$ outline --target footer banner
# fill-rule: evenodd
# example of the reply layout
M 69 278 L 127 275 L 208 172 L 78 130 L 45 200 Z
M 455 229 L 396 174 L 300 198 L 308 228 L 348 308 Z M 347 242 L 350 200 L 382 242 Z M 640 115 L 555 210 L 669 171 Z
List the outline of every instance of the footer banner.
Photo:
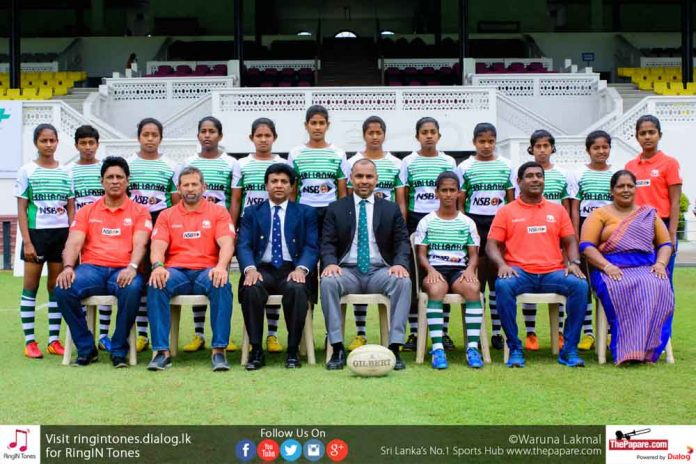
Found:
M 696 440 L 696 426 L 690 426 L 402 426 L 95 426 L 60 426 L 10 425 L 0 427 L 0 463 L 201 463 L 205 464 L 249 462 L 253 463 L 276 462 L 413 463 L 597 463 L 623 464 L 654 462 L 690 462 Z

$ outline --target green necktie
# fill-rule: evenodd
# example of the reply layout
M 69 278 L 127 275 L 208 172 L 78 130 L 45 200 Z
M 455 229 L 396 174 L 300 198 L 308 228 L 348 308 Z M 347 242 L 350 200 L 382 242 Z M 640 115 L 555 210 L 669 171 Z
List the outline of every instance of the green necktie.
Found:
M 357 262 L 359 271 L 366 274 L 370 268 L 370 258 L 369 239 L 367 219 L 366 206 L 367 201 L 363 199 L 360 203 L 358 227 L 358 239 Z

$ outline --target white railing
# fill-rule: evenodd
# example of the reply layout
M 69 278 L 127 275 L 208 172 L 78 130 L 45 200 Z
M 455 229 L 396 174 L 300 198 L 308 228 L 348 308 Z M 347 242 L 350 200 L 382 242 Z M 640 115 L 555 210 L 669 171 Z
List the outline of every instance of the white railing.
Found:
M 594 130 L 606 130 L 606 128 L 612 126 L 623 114 L 623 100 L 618 92 L 615 88 L 607 87 L 598 93 L 599 99 L 598 103 L 599 107 L 599 114 L 604 114 L 604 116 L 595 122 L 588 126 L 585 132 L 589 133 Z
M 209 94 L 211 91 L 229 88 L 233 88 L 236 80 L 234 76 L 216 77 L 210 76 L 208 77 L 138 78 L 112 78 L 104 79 L 104 83 L 99 88 L 100 93 L 107 96 L 110 101 L 147 101 L 154 102 L 164 100 L 186 100 L 197 99 Z
M 25 127 L 32 128 L 41 123 L 48 123 L 52 124 L 60 131 L 72 136 L 78 127 L 84 125 L 91 124 L 100 132 L 100 136 L 106 139 L 123 137 L 123 134 L 113 130 L 109 127 L 89 119 L 79 113 L 62 101 L 58 100 L 53 100 L 49 101 L 23 101 L 23 123 Z
M 181 163 L 187 158 L 195 154 L 199 151 L 199 145 L 197 139 L 170 139 L 164 138 L 158 150 L 176 163 Z M 128 139 L 124 140 L 106 140 L 101 143 L 101 146 L 104 151 L 104 156 L 121 156 L 126 158 L 137 152 L 140 148 L 138 141 L 134 139 Z
M 621 116 L 608 130 L 614 137 L 619 138 L 639 151 L 639 147 L 635 139 L 635 123 L 640 116 L 646 114 L 651 114 L 657 117 L 661 122 L 663 126 L 673 123 L 696 123 L 696 97 L 649 96 L 645 98 Z
M 59 65 L 57 61 L 51 62 L 35 62 L 21 63 L 21 72 L 55 72 L 59 71 Z M 0 63 L 0 72 L 4 73 L 8 73 L 10 67 L 9 63 Z
M 256 68 L 262 70 L 272 68 L 278 69 L 289 68 L 296 70 L 304 68 L 309 68 L 315 70 L 320 62 L 313 60 L 245 60 L 244 63 L 247 68 Z M 197 65 L 205 65 L 212 68 L 214 65 L 223 64 L 228 67 L 228 75 L 235 66 L 233 65 L 239 60 L 231 60 L 227 61 L 148 61 L 146 65 L 146 70 L 147 74 L 154 74 L 160 66 L 170 66 L 175 69 L 179 65 L 188 65 L 193 71 Z
M 101 116 L 102 105 L 105 101 L 105 97 L 97 92 L 91 92 L 83 103 L 83 116 L 94 126 L 100 131 L 100 135 L 104 134 L 111 136 L 108 138 L 119 139 L 126 138 L 126 135 L 106 122 L 104 120 Z
M 640 57 L 640 67 L 681 67 L 681 57 Z
M 183 108 L 168 119 L 163 122 L 164 132 L 167 138 L 183 138 L 190 137 L 196 133 L 197 125 L 198 121 L 206 116 L 212 115 L 212 99 L 211 95 L 207 95 Z
M 245 60 L 244 63 L 247 69 L 254 68 L 261 70 L 272 68 L 279 70 L 286 68 L 290 68 L 297 70 L 307 68 L 314 70 L 320 69 L 320 60 L 314 61 L 316 60 Z
M 562 74 L 475 74 L 472 78 L 472 85 L 489 86 L 495 87 L 503 94 L 513 97 L 552 97 L 587 96 L 594 95 L 600 90 L 606 87 L 606 81 L 601 81 L 597 73 L 566 73 Z
M 498 92 L 496 97 L 498 122 L 503 122 L 515 128 L 525 134 L 529 134 L 538 129 L 543 128 L 548 130 L 555 134 L 562 135 L 567 134 L 565 130 L 552 123 L 526 107 L 500 92 Z
M 432 67 L 437 68 L 445 66 L 452 66 L 458 62 L 458 58 L 384 58 L 384 69 L 389 68 L 395 68 L 403 70 L 408 67 L 417 67 L 415 68 Z M 476 58 L 474 63 L 483 63 L 489 66 L 494 63 L 504 63 L 506 68 L 513 63 L 520 63 L 527 65 L 534 62 L 538 62 L 543 64 L 545 69 L 551 71 L 553 68 L 553 60 L 550 58 L 504 58 L 494 59 L 496 58 L 486 59 Z
M 148 61 L 146 64 L 146 73 L 151 74 L 155 73 L 160 66 L 170 66 L 175 69 L 178 65 L 185 65 L 189 66 L 193 71 L 197 65 L 205 65 L 211 68 L 215 65 L 220 65 L 220 64 L 228 66 L 228 74 L 230 70 L 230 61 L 225 60 L 205 61 L 185 61 Z
M 545 69 L 549 71 L 553 70 L 553 58 L 506 58 L 502 59 L 490 58 L 485 59 L 477 58 L 475 63 L 484 63 L 490 66 L 490 64 L 503 62 L 506 68 L 511 64 L 516 63 L 521 63 L 526 66 L 532 63 L 542 63 Z
M 440 126 L 443 137 L 438 146 L 444 150 L 461 150 L 472 149 L 471 132 L 476 123 L 483 120 L 496 121 L 495 89 L 489 88 L 433 86 L 402 88 L 387 87 L 297 88 L 247 88 L 213 92 L 212 114 L 222 120 L 223 127 L 237 130 L 225 130 L 225 141 L 233 147 L 251 148 L 247 131 L 254 119 L 263 116 L 269 117 L 275 121 L 279 136 L 274 148 L 282 152 L 306 141 L 306 133 L 303 126 L 305 110 L 313 104 L 321 104 L 329 110 L 331 121 L 331 129 L 328 135 L 330 141 L 347 150 L 355 150 L 363 147 L 362 123 L 366 117 L 377 114 L 383 118 L 387 125 L 386 149 L 403 151 L 417 149 L 415 137 L 415 121 L 424 116 L 432 116 L 440 120 Z
M 383 69 L 392 68 L 396 68 L 402 70 L 409 67 L 421 68 L 428 67 L 438 68 L 447 66 L 451 67 L 458 62 L 458 58 L 383 58 Z

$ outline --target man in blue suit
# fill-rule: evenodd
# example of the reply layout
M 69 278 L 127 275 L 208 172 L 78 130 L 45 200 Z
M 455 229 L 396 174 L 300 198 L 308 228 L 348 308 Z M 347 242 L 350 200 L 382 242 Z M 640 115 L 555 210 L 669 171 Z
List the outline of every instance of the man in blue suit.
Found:
M 288 342 L 286 368 L 297 368 L 301 366 L 298 351 L 308 307 L 308 297 L 307 274 L 316 267 L 318 259 L 318 239 L 317 216 L 313 208 L 289 201 L 289 197 L 295 183 L 295 173 L 289 165 L 279 163 L 269 166 L 265 174 L 265 185 L 270 199 L 260 204 L 250 206 L 244 209 L 238 237 L 237 258 L 244 277 L 240 281 L 239 295 L 246 327 L 252 350 L 246 370 L 259 370 L 265 363 L 261 342 L 263 333 L 264 310 L 269 294 L 283 294 L 283 308 L 288 334 Z

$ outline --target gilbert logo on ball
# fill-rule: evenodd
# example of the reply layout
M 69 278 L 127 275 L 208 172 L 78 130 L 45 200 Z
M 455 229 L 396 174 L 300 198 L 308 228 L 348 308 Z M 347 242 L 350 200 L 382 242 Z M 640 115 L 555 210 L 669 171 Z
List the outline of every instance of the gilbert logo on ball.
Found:
M 390 372 L 394 367 L 396 359 L 393 353 L 387 348 L 380 345 L 372 344 L 367 344 L 352 351 L 347 358 L 347 364 L 350 370 L 360 376 L 370 377 L 371 376 L 383 376 Z

